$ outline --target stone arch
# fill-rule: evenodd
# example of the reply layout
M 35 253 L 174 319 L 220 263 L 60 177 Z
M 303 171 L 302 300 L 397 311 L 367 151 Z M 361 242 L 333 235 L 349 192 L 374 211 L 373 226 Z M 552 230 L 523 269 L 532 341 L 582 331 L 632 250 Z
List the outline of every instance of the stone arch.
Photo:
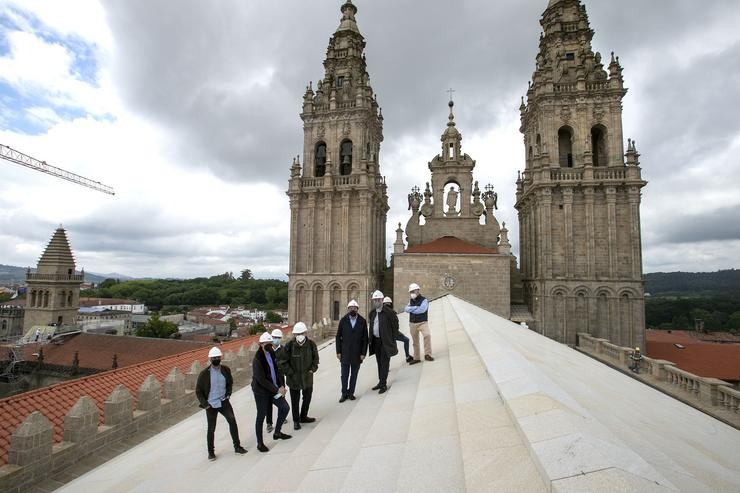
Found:
M 307 286 L 304 282 L 299 282 L 295 287 L 296 312 L 295 313 L 295 322 L 302 321 L 306 322 L 307 308 Z
M 330 315 L 325 311 L 324 300 L 324 290 L 323 285 L 319 282 L 317 282 L 312 285 L 313 299 L 313 317 L 312 323 L 320 322 L 324 317 Z
M 596 306 L 595 311 L 595 325 L 592 333 L 597 337 L 609 339 L 611 330 L 611 305 L 610 301 L 613 297 L 613 292 L 608 288 L 602 287 L 596 290 L 595 302 Z
M 558 130 L 558 135 L 559 163 L 560 167 L 572 168 L 574 165 L 574 149 L 575 133 L 572 127 L 565 125 Z
M 326 171 L 327 153 L 327 146 L 324 141 L 320 141 L 315 144 L 314 150 L 314 177 L 323 177 Z
M 38 306 L 37 305 L 37 291 L 32 289 L 30 297 L 30 301 L 29 306 L 34 307 Z
M 595 167 L 604 166 L 609 166 L 608 143 L 608 132 L 606 127 L 602 124 L 596 124 L 591 129 L 591 148 L 593 164 Z
M 337 321 L 341 318 L 342 308 L 342 289 L 341 285 L 337 282 L 332 282 L 329 286 L 331 305 L 331 318 L 333 321 Z
M 48 290 L 47 290 L 43 292 L 43 302 L 42 306 L 45 308 L 49 306 L 49 300 L 50 294 Z
M 461 213 L 463 201 L 461 192 L 462 188 L 459 181 L 456 176 L 448 176 L 442 188 L 442 210 L 444 214 L 448 214 L 450 210 L 450 206 L 448 204 L 448 197 L 453 187 L 456 187 L 455 192 L 457 195 L 457 199 L 454 206 L 457 214 Z
M 589 306 L 591 303 L 591 296 L 587 287 L 581 286 L 575 289 L 575 307 L 574 312 L 576 333 L 591 333 L 590 318 L 590 311 Z
M 552 331 L 550 337 L 564 344 L 567 340 L 566 332 L 567 328 L 567 298 L 568 292 L 566 288 L 559 286 L 551 289 L 552 309 Z
M 540 133 L 536 134 L 535 145 L 535 149 L 536 155 L 540 155 L 542 152 L 542 141 Z
M 341 142 L 339 152 L 339 165 L 340 175 L 350 175 L 352 171 L 353 153 L 353 145 L 352 140 L 346 139 Z

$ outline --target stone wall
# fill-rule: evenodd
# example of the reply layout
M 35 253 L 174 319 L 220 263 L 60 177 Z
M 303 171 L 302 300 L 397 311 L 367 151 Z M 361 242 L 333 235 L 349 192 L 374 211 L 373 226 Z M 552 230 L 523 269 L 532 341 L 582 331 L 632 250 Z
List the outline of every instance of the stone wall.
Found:
M 0 339 L 17 337 L 22 335 L 23 331 L 24 309 L 23 307 L 0 307 Z
M 415 282 L 420 285 L 422 294 L 429 299 L 434 299 L 447 294 L 453 294 L 507 319 L 510 318 L 510 255 L 431 254 L 396 254 L 394 258 L 394 306 L 399 311 L 408 301 L 408 285 Z

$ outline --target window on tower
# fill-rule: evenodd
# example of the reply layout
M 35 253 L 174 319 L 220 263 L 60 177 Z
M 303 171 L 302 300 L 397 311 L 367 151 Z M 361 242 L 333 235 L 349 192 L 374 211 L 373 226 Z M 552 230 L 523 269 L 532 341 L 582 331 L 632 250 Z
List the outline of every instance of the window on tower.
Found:
M 448 149 L 448 158 L 450 158 L 450 159 L 454 158 L 454 144 L 452 143 L 450 143 Z
M 316 145 L 315 158 L 315 177 L 321 177 L 325 175 L 326 169 L 327 151 L 327 147 L 325 143 L 321 142 Z
M 565 58 L 566 56 L 566 60 L 571 61 L 575 61 L 575 53 L 571 52 L 567 52 Z
M 608 166 L 609 164 L 608 160 L 607 133 L 607 129 L 602 125 L 596 125 L 591 130 L 591 138 L 593 162 L 593 166 Z
M 559 161 L 560 167 L 573 167 L 573 129 L 567 126 L 562 128 L 558 131 L 559 153 Z
M 341 143 L 340 149 L 340 175 L 350 175 L 352 171 L 352 148 L 353 146 L 351 140 L 346 140 Z
M 345 81 L 345 77 L 343 76 L 339 76 L 338 78 L 337 76 L 336 84 L 337 88 L 342 88 L 344 85 Z

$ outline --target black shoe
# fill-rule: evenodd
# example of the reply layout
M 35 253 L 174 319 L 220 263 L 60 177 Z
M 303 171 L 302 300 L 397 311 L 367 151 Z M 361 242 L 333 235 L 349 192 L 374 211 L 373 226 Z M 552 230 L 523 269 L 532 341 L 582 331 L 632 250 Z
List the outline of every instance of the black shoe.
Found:
M 248 451 L 244 448 L 241 446 L 239 446 L 235 448 L 235 453 L 241 455 L 246 454 Z
M 383 386 L 381 385 L 383 384 L 379 383 L 373 387 L 372 388 L 371 390 L 378 390 Z
M 258 444 L 257 446 L 257 450 L 263 453 L 270 451 L 268 450 L 270 449 L 263 444 Z
M 216 460 L 216 456 L 215 453 L 211 452 L 209 452 L 208 455 L 208 460 L 210 461 L 214 461 Z
M 272 423 L 268 423 L 266 426 L 266 429 L 268 433 L 269 433 L 273 432 L 274 428 L 273 424 Z
M 354 394 L 353 394 L 349 396 L 349 399 L 354 401 L 355 399 L 356 401 L 356 398 Z
M 316 419 L 315 418 L 306 416 L 307 417 L 301 417 L 300 419 L 300 423 L 312 423 L 316 421 Z
M 409 356 L 406 357 L 406 361 L 407 363 L 411 363 L 414 359 L 413 357 L 409 355 Z
M 428 361 L 434 361 L 434 358 L 430 355 L 425 355 L 425 360 Z
M 348 396 L 343 394 L 339 400 L 339 403 L 341 403 L 345 402 L 348 398 Z
M 298 422 L 294 422 L 293 426 L 294 430 L 300 430 L 302 428 L 300 423 Z
M 414 365 L 420 363 L 421 361 L 422 360 L 414 359 L 410 362 L 409 363 L 410 365 Z
M 284 433 L 280 432 L 281 433 L 277 433 L 273 434 L 273 439 L 275 440 L 284 439 L 282 440 L 290 439 L 293 437 Z
M 386 386 L 384 386 L 380 388 L 378 393 L 381 394 L 383 394 L 388 391 L 388 387 Z

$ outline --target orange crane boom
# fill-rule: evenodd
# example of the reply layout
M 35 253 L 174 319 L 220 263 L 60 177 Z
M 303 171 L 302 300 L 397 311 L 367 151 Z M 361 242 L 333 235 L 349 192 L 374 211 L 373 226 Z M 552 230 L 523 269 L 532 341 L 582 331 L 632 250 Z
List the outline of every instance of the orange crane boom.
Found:
M 41 172 L 105 193 L 111 195 L 116 195 L 111 187 L 76 174 L 48 164 L 7 146 L 0 144 L 0 158 L 26 167 Z

